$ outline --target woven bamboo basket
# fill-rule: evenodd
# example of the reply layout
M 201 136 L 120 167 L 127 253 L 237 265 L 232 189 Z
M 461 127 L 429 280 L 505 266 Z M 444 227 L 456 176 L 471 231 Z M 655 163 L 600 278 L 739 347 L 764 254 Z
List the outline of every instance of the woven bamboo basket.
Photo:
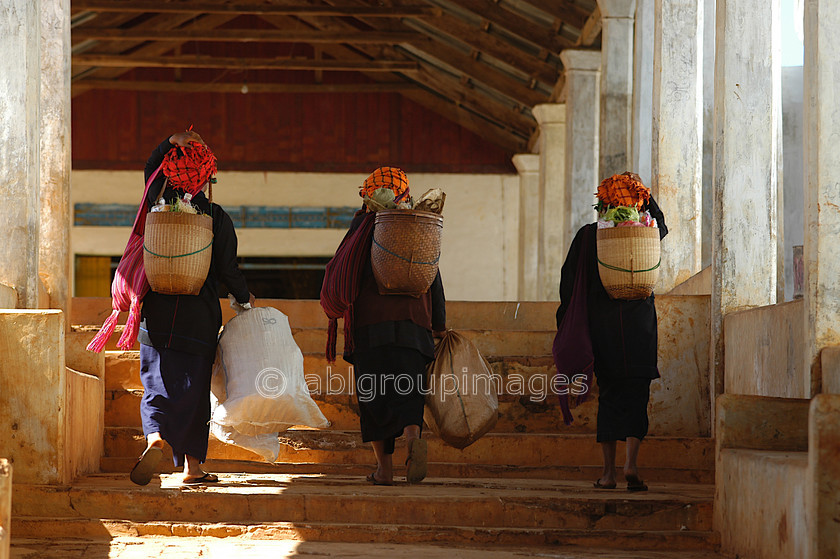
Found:
M 394 294 L 418 297 L 427 292 L 434 280 L 438 270 L 443 222 L 442 215 L 429 212 L 396 209 L 379 211 L 376 215 L 371 252 L 372 267 L 380 294 Z
M 211 260 L 213 235 L 212 227 L 213 223 L 211 216 L 164 211 L 148 213 L 146 222 L 144 240 L 144 265 L 147 278 L 152 290 L 159 293 L 178 295 L 198 295 L 208 275 Z
M 612 299 L 643 299 L 650 296 L 658 278 L 661 259 L 659 229 L 650 227 L 616 227 L 597 230 L 597 247 L 598 269 L 601 282 Z

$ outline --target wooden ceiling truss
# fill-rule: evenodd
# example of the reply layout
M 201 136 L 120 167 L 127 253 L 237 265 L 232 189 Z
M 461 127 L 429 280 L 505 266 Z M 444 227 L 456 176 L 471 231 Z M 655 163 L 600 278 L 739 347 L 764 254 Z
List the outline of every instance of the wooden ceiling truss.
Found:
M 94 89 L 185 92 L 241 92 L 246 71 L 260 75 L 260 82 L 247 81 L 247 92 L 337 93 L 396 92 L 512 152 L 525 152 L 534 144 L 536 125 L 531 110 L 537 104 L 563 99 L 563 68 L 558 54 L 565 48 L 598 48 L 601 29 L 596 0 L 219 0 L 72 0 L 73 96 Z M 143 79 L 131 71 L 140 68 L 163 68 L 167 79 Z M 327 77 L 332 72 L 365 76 L 355 84 Z M 281 72 L 303 72 L 308 78 L 292 84 Z M 240 44 L 230 55 L 223 44 Z

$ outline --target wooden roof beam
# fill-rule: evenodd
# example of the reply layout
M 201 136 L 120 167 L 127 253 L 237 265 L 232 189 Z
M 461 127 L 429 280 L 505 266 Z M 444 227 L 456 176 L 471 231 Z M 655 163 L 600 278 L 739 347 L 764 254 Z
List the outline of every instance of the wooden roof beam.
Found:
M 421 69 L 416 76 L 418 82 L 440 93 L 457 104 L 467 106 L 479 113 L 484 114 L 505 127 L 526 137 L 531 134 L 536 124 L 535 120 L 516 110 L 493 101 L 475 90 L 470 84 L 464 84 L 459 80 L 448 77 L 421 64 Z
M 506 130 L 501 126 L 475 114 L 465 108 L 423 89 L 399 92 L 402 96 L 428 109 L 503 148 L 514 153 L 520 152 L 526 146 L 526 138 Z M 337 30 L 354 29 L 344 21 L 323 17 L 302 18 L 305 23 L 320 29 Z M 325 53 L 344 59 L 365 58 L 358 52 L 343 45 L 328 45 L 323 47 Z M 397 74 L 367 72 L 363 74 L 378 83 L 405 83 L 406 78 Z M 279 27 L 283 27 L 286 22 L 285 18 L 266 16 L 262 18 Z M 369 56 L 376 54 L 373 47 L 359 49 Z
M 599 6 L 596 5 L 595 9 L 587 19 L 582 29 L 578 40 L 575 47 L 585 47 L 593 45 L 595 41 L 601 33 L 602 29 L 602 19 Z
M 500 4 L 492 0 L 451 0 L 452 2 L 497 26 L 528 41 L 549 52 L 557 54 L 563 49 L 573 46 L 572 42 L 560 35 L 553 29 L 540 26 L 500 6 Z
M 273 4 L 236 2 L 218 3 L 196 1 L 182 2 L 171 2 L 148 0 L 117 1 L 113 0 L 73 0 L 73 9 L 103 12 L 166 13 L 198 13 L 267 15 L 290 16 L 316 15 L 321 16 L 354 17 L 397 18 L 440 14 L 441 9 L 428 5 L 384 7 L 376 7 L 364 6 L 348 8 L 339 8 L 323 5 L 314 5 L 282 6 Z
M 589 14 L 585 9 L 577 5 L 571 0 L 523 0 L 527 3 L 577 29 L 582 28 Z
M 89 89 L 104 89 L 108 90 L 195 93 L 211 92 L 216 93 L 242 93 L 243 83 L 219 82 L 186 82 L 115 80 L 89 79 L 84 82 Z M 413 90 L 417 90 L 418 86 L 409 82 L 387 83 L 331 84 L 304 83 L 300 84 L 276 83 L 259 83 L 247 82 L 247 94 L 270 93 L 366 93 L 399 92 Z
M 211 15 L 202 17 L 198 14 L 169 14 L 156 16 L 138 26 L 147 29 L 172 29 L 190 21 L 190 29 L 212 29 L 224 24 L 233 19 L 234 15 Z M 158 56 L 166 53 L 182 45 L 185 41 L 174 41 L 170 42 L 157 42 L 144 45 L 142 42 L 133 43 L 113 42 L 108 42 L 96 47 L 93 52 L 97 54 L 118 54 L 124 52 L 128 49 L 136 49 L 131 53 L 138 56 Z M 125 68 L 92 68 L 75 68 L 72 87 L 72 96 L 76 96 L 88 91 L 84 85 L 84 79 L 94 76 L 98 78 L 115 78 L 130 70 Z
M 527 74 L 531 77 L 552 85 L 556 80 L 559 68 L 522 51 L 498 37 L 476 27 L 455 16 L 444 15 L 439 17 L 433 17 L 419 18 L 426 24 L 466 44 L 479 52 L 489 55 Z
M 453 47 L 434 41 L 412 44 L 416 49 L 452 67 L 476 81 L 484 84 L 516 102 L 529 107 L 546 101 L 548 97 L 511 77 L 500 72 L 494 67 L 476 60 Z M 330 4 L 345 7 L 359 5 L 361 0 L 327 0 Z M 368 20 L 364 22 L 375 29 L 382 30 L 384 24 L 373 20 Z M 408 28 L 401 24 L 398 28 L 403 29 Z
M 364 32 L 359 31 L 331 32 L 304 30 L 227 29 L 176 29 L 168 30 L 86 27 L 73 31 L 73 38 L 78 39 L 94 39 L 114 41 L 171 41 L 240 42 L 266 42 L 289 43 L 295 42 L 320 43 L 396 44 L 411 41 L 422 41 L 427 39 L 421 33 L 410 31 L 400 31 L 392 32 L 386 31 Z
M 408 72 L 415 71 L 420 67 L 415 62 L 400 60 L 364 60 L 360 61 L 340 60 L 282 59 L 195 56 L 191 55 L 151 57 L 88 54 L 72 56 L 72 63 L 87 66 L 99 66 L 129 68 L 145 67 L 150 68 L 205 68 L 279 70 L 315 70 L 338 71 L 392 72 Z

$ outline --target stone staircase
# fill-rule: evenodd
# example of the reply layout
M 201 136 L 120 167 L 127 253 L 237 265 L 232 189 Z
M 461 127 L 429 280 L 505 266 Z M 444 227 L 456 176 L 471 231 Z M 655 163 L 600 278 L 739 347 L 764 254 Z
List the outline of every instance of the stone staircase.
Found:
M 653 557 L 644 550 L 702 553 L 711 557 L 719 538 L 712 530 L 714 444 L 709 438 L 650 436 L 643 445 L 639 463 L 651 489 L 647 494 L 593 490 L 591 482 L 599 476 L 601 455 L 593 436 L 596 406 L 593 400 L 575 408 L 575 425 L 563 426 L 555 396 L 538 399 L 554 374 L 549 352 L 554 333 L 554 303 L 451 303 L 447 305 L 449 326 L 472 339 L 504 381 L 499 420 L 494 430 L 461 452 L 444 444 L 430 432 L 423 432 L 429 443 L 429 478 L 417 486 L 370 487 L 363 478 L 376 464 L 370 446 L 361 442 L 349 368 L 341 361 L 330 368 L 323 357 L 326 322 L 317 301 L 265 301 L 287 314 L 305 358 L 305 368 L 315 400 L 333 425 L 325 430 L 297 428 L 281 434 L 281 453 L 276 463 L 266 463 L 253 453 L 211 439 L 206 470 L 221 473 L 219 486 L 181 489 L 168 454 L 161 463 L 161 478 L 142 488 L 131 484 L 126 475 L 144 446 L 138 408 L 143 389 L 139 379 L 139 352 L 108 349 L 105 358 L 105 448 L 100 473 L 79 479 L 69 487 L 27 486 L 15 488 L 13 534 L 17 538 L 37 537 L 99 539 L 145 536 L 215 537 L 323 542 L 452 545 L 465 549 L 487 545 L 543 549 L 547 546 L 572 546 L 576 549 L 640 550 L 638 557 Z M 106 300 L 80 303 L 73 322 L 96 325 L 108 312 Z M 80 343 L 92 337 L 95 327 L 75 327 Z M 406 452 L 399 439 L 394 463 L 401 464 Z M 403 469 L 397 468 L 395 480 L 402 481 Z

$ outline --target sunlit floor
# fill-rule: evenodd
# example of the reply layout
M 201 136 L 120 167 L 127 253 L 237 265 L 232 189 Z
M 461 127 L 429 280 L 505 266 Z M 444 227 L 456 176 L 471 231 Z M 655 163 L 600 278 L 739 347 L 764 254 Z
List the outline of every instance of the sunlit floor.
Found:
M 590 549 L 560 548 L 459 548 L 434 545 L 412 545 L 329 543 L 290 541 L 253 541 L 230 538 L 201 538 L 119 537 L 109 541 L 87 542 L 31 540 L 12 540 L 11 559 L 139 559 L 143 558 L 178 559 L 189 559 L 197 557 L 228 559 L 242 559 L 295 557 L 358 558 L 412 558 L 437 559 L 454 558 L 477 559 L 528 558 L 572 559 L 721 559 L 725 556 L 709 552 L 610 551 Z

